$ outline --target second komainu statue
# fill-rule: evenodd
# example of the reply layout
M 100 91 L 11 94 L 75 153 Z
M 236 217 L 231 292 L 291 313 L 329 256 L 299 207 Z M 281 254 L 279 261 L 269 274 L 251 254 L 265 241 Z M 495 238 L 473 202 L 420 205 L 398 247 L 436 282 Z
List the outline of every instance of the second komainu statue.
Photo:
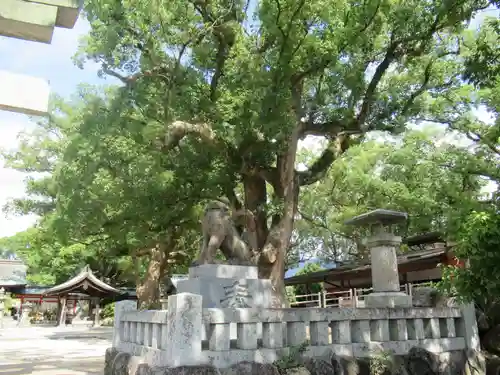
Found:
M 212 264 L 218 263 L 216 259 L 216 252 L 220 249 L 225 258 L 227 264 L 238 265 L 252 265 L 256 262 L 251 240 L 252 234 L 247 232 L 248 242 L 244 241 L 237 228 L 237 224 L 241 224 L 243 219 L 246 224 L 249 220 L 251 213 L 244 210 L 232 210 L 227 203 L 220 201 L 212 201 L 206 207 L 203 214 L 202 223 L 202 233 L 203 237 L 201 250 L 197 259 L 192 265 Z M 248 231 L 249 226 L 244 224 Z

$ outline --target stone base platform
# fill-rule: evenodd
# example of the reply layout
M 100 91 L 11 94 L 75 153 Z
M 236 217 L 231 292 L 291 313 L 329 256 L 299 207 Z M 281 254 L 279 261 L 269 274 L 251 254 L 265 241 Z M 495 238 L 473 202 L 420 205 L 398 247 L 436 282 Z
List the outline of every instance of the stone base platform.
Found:
M 296 363 L 289 364 L 269 363 L 263 363 L 259 361 L 242 361 L 226 368 L 217 368 L 211 365 L 184 366 L 172 368 L 152 366 L 139 356 L 135 356 L 118 350 L 110 347 L 106 352 L 105 361 L 104 375 L 197 375 L 201 374 L 210 375 L 234 375 L 273 374 L 288 373 L 317 375 L 332 374 L 348 374 L 355 373 L 361 375 L 375 374 L 372 370 L 373 362 L 368 358 L 364 358 L 340 355 L 331 349 L 325 349 L 320 356 L 310 355 L 294 358 Z M 407 374 L 450 375 L 463 374 L 486 374 L 487 359 L 479 352 L 472 350 L 459 350 L 436 354 L 419 347 L 412 347 L 406 355 L 391 355 L 378 365 L 379 373 L 393 373 L 394 368 L 398 368 L 398 373 Z M 289 355 L 285 351 L 282 355 Z
M 242 266 L 222 264 L 207 264 L 189 268 L 189 279 L 178 281 L 176 288 L 178 293 L 191 293 L 203 296 L 203 308 L 221 308 L 226 307 L 257 308 L 270 308 L 272 305 L 272 285 L 270 280 L 258 279 L 258 269 L 254 266 Z
M 412 307 L 412 297 L 402 292 L 374 292 L 364 297 L 365 305 L 366 308 L 384 308 L 407 307 Z

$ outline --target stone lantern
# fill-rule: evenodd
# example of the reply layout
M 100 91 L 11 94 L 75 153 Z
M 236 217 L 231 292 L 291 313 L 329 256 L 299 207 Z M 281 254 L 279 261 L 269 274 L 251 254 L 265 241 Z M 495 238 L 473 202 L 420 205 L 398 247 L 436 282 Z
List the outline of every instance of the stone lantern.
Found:
M 4 313 L 5 307 L 4 302 L 6 298 L 5 290 L 2 286 L 2 288 L 0 288 L 0 328 L 1 328 L 5 327 L 3 325 Z
M 365 297 L 365 306 L 375 308 L 400 307 L 412 307 L 412 297 L 401 291 L 399 279 L 398 265 L 396 249 L 401 245 L 401 237 L 395 235 L 392 229 L 393 224 L 404 223 L 408 217 L 406 213 L 382 209 L 378 209 L 355 217 L 345 222 L 346 225 L 366 226 L 370 228 L 371 235 L 367 240 L 367 246 L 370 250 L 372 281 L 373 292 Z
M 21 309 L 21 315 L 19 319 L 18 326 L 29 326 L 31 325 L 30 318 L 29 316 L 32 310 L 33 306 L 31 302 L 27 301 L 26 301 L 22 304 Z

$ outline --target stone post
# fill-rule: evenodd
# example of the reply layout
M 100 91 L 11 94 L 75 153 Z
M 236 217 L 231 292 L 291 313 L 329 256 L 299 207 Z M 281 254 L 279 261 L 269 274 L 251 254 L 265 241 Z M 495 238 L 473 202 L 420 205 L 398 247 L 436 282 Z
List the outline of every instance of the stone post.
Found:
M 95 304 L 95 308 L 94 323 L 94 327 L 99 327 L 100 325 L 100 299 L 96 299 Z
M 4 302 L 6 297 L 5 294 L 5 290 L 2 286 L 2 288 L 0 288 L 0 329 L 4 328 L 4 323 L 3 325 L 5 307 Z
M 466 344 L 467 348 L 472 350 L 479 351 L 480 349 L 480 343 L 478 330 L 475 309 L 474 303 L 470 303 L 461 306 L 462 315 L 463 319 L 463 325 Z
M 174 367 L 190 365 L 200 365 L 202 361 L 201 357 L 202 331 L 203 327 L 202 318 L 202 296 L 189 293 L 181 293 L 169 296 L 168 301 L 166 359 L 166 365 L 169 367 Z
M 66 314 L 67 304 L 66 306 L 67 301 L 66 297 L 60 297 L 60 305 L 59 303 L 60 312 L 58 317 L 58 321 L 57 325 L 60 326 L 64 326 L 66 321 Z
M 168 308 L 168 299 L 166 298 L 161 298 L 159 301 L 161 305 L 161 310 L 167 310 Z
M 365 307 L 381 308 L 390 307 L 412 307 L 412 302 L 411 297 L 400 291 L 400 287 L 397 256 L 396 250 L 401 243 L 401 237 L 395 235 L 392 230 L 391 225 L 404 222 L 408 219 L 406 213 L 381 209 L 377 209 L 349 220 L 345 224 L 350 225 L 365 226 L 369 226 L 371 230 L 371 235 L 367 240 L 367 246 L 370 250 L 372 281 L 373 292 L 365 297 Z
M 125 300 L 121 301 L 115 302 L 114 318 L 114 323 L 112 343 L 112 347 L 117 348 L 121 340 L 122 334 L 123 334 L 121 324 L 121 318 L 124 313 L 128 311 L 133 311 L 137 310 L 137 301 L 131 300 Z

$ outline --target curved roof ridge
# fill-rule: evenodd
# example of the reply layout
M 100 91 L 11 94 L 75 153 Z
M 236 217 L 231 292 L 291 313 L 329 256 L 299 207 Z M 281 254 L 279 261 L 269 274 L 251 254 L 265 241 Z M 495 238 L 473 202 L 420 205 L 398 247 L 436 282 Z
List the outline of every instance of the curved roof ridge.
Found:
M 45 291 L 43 295 L 53 295 L 67 293 L 73 290 L 82 287 L 86 291 L 91 288 L 101 293 L 115 294 L 120 295 L 122 292 L 115 288 L 107 284 L 96 277 L 88 264 L 83 267 L 79 274 L 65 282 L 61 284 L 55 286 Z

